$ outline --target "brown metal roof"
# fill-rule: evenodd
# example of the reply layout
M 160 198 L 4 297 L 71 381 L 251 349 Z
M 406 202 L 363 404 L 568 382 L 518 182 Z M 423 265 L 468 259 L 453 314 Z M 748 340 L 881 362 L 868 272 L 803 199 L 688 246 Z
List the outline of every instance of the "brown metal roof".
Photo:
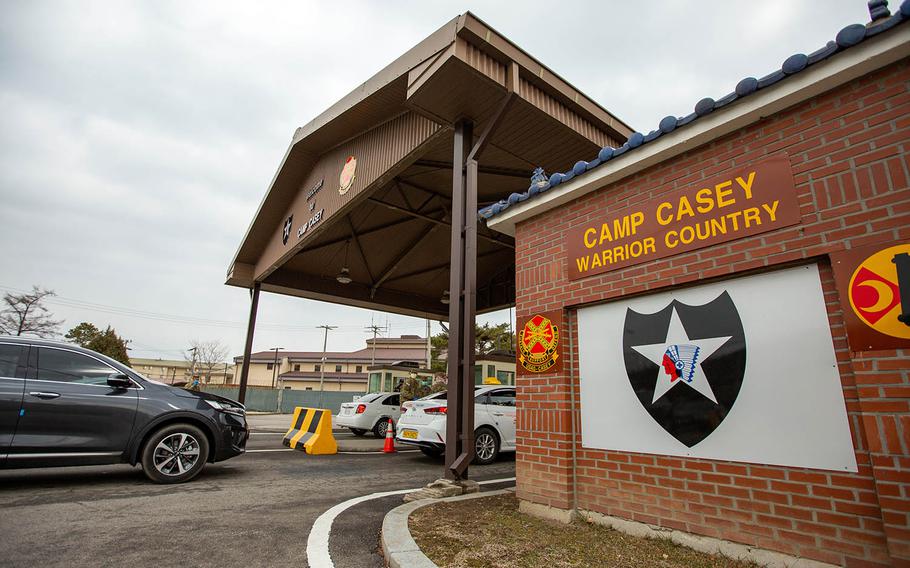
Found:
M 632 133 L 630 128 L 469 12 L 456 17 L 306 125 L 298 129 L 229 269 L 227 284 L 245 287 L 261 281 L 263 290 L 406 314 L 445 318 L 448 308 L 439 301 L 448 284 L 453 141 L 453 122 L 466 117 L 472 120 L 477 136 L 500 108 L 503 114 L 486 150 L 479 157 L 478 195 L 481 206 L 527 188 L 532 170 L 539 165 L 549 171 L 566 169 L 577 156 L 595 153 L 603 146 L 618 145 Z M 514 240 L 480 227 L 477 266 L 478 312 L 500 309 L 514 302 Z M 349 190 L 340 187 L 339 176 L 350 155 L 357 159 L 356 176 Z M 335 278 L 343 266 L 348 267 L 353 282 L 342 286 Z M 283 228 L 290 218 L 291 232 L 286 242 Z
M 426 357 L 426 349 L 382 348 L 378 347 L 375 351 L 375 360 L 388 362 L 409 361 L 424 361 Z M 370 362 L 373 358 L 373 348 L 367 348 L 356 351 L 350 352 L 325 352 L 326 362 Z M 278 359 L 288 358 L 291 362 L 300 361 L 322 361 L 323 351 L 310 352 L 288 351 L 278 351 Z M 275 358 L 275 351 L 262 351 L 251 354 L 251 361 L 259 363 L 265 362 L 270 364 Z M 242 361 L 242 355 L 234 358 L 235 363 Z
M 361 383 L 367 381 L 368 377 L 367 373 L 332 373 L 326 372 L 324 375 L 324 381 L 341 382 L 356 382 Z M 278 378 L 284 381 L 293 380 L 304 380 L 309 381 L 316 380 L 320 380 L 321 376 L 321 372 L 289 372 L 278 375 Z

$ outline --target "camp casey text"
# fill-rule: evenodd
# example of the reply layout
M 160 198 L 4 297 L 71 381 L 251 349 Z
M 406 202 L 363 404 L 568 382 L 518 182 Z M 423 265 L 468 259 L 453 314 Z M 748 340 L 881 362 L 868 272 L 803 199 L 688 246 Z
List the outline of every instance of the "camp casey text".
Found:
M 770 168 L 768 163 L 708 184 L 701 183 L 647 203 L 640 207 L 623 211 L 600 222 L 590 222 L 570 232 L 568 247 L 570 258 L 570 277 L 579 278 L 608 271 L 771 230 L 798 222 L 798 209 L 787 162 L 785 173 L 779 168 Z

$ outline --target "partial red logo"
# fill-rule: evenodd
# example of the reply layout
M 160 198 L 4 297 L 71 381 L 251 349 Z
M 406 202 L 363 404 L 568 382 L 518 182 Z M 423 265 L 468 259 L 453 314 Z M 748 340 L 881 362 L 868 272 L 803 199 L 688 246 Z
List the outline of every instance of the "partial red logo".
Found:
M 910 322 L 906 322 L 905 308 L 910 308 L 910 298 L 903 298 L 907 306 L 902 305 L 902 289 L 910 285 L 910 256 L 910 245 L 898 245 L 881 250 L 865 258 L 855 269 L 849 282 L 848 293 L 850 306 L 862 322 L 880 333 L 897 338 L 910 339 Z

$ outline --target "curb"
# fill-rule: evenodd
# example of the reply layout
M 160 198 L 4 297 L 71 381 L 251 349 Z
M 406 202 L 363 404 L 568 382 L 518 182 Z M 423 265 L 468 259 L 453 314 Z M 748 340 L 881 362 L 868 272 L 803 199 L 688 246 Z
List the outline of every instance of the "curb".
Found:
M 382 523 L 381 544 L 386 565 L 392 568 L 437 568 L 439 567 L 423 554 L 416 542 L 412 537 L 408 527 L 408 519 L 410 514 L 423 507 L 438 503 L 467 500 L 493 496 L 514 492 L 514 488 L 489 491 L 439 499 L 425 499 L 404 504 L 393 509 L 386 514 Z

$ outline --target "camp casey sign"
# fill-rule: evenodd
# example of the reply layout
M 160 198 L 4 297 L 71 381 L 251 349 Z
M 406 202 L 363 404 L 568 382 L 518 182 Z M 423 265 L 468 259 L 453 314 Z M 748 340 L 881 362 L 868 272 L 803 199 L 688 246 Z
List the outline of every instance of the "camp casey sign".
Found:
M 799 207 L 788 156 L 778 155 L 716 178 L 695 182 L 675 192 L 617 212 L 609 211 L 575 227 L 567 233 L 566 249 L 569 255 L 569 276 L 572 280 L 603 273 L 796 224 L 800 221 Z

